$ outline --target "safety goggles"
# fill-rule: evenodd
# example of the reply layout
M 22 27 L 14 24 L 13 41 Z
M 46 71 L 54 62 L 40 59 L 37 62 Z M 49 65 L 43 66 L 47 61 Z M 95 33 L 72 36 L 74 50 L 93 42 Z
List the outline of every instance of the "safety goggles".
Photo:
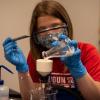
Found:
M 36 33 L 41 36 L 42 36 L 46 34 L 53 33 L 60 33 L 58 32 L 63 30 L 61 29 L 66 29 L 67 27 L 68 26 L 64 23 L 59 24 L 53 25 L 52 25 L 48 27 L 44 28 L 40 28 Z
M 65 24 L 62 24 L 58 25 L 54 27 L 49 27 L 43 30 L 39 31 L 38 30 L 37 38 L 39 43 L 44 46 L 48 48 L 52 47 L 51 46 L 51 44 L 53 41 L 57 41 L 59 37 L 60 34 L 67 34 L 65 35 L 69 34 L 67 32 L 67 25 Z

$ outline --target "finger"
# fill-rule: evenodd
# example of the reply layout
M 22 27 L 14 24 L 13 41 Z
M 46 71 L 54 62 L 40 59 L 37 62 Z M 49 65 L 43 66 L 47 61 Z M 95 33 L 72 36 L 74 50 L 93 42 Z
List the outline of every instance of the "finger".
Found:
M 4 51 L 6 51 L 13 48 L 16 48 L 18 46 L 14 43 L 12 42 L 4 46 Z
M 13 42 L 9 42 L 8 44 L 4 45 L 4 48 L 11 46 L 17 45 L 17 44 Z
M 69 42 L 69 43 L 70 46 L 74 46 L 75 49 L 77 49 L 77 44 L 78 44 L 76 40 L 71 40 L 71 42 Z
M 12 45 L 14 46 L 11 46 L 4 48 L 4 52 L 7 52 L 9 50 L 14 50 L 18 47 L 16 45 Z
M 5 54 L 7 55 L 13 53 L 15 53 L 17 50 L 17 46 L 15 46 L 8 48 L 4 49 Z
M 60 41 L 61 40 L 65 40 L 67 37 L 68 39 L 67 35 L 61 34 L 59 36 Z
M 51 43 L 52 48 L 53 47 L 58 46 L 60 45 L 59 41 L 55 41 Z
M 5 54 L 5 55 L 9 56 L 12 52 L 13 54 L 13 49 L 10 49 L 6 51 Z
M 9 37 L 3 42 L 3 46 L 4 46 L 10 42 L 14 41 Z
M 75 56 L 79 56 L 81 54 L 81 50 L 77 48 L 77 49 L 74 54 Z

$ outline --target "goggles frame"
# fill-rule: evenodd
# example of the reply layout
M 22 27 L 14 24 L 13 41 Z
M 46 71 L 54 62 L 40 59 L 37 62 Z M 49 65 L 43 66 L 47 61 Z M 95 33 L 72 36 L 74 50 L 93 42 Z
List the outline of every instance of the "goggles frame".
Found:
M 51 27 L 49 27 L 45 29 L 41 30 L 43 31 L 39 31 L 36 33 L 40 34 L 40 33 L 48 31 L 57 29 L 62 28 L 67 28 L 67 26 L 64 22 L 63 24 L 60 24 L 54 27 L 49 28 Z
M 64 22 L 63 24 L 60 24 L 54 27 L 50 27 L 52 28 L 48 27 L 48 28 L 41 30 L 43 31 L 38 31 L 34 33 L 36 35 L 32 38 L 34 38 L 36 44 L 38 44 L 38 45 L 42 43 L 40 42 L 38 36 L 39 38 L 40 33 L 49 31 L 62 28 L 64 29 L 64 33 L 67 35 L 68 35 L 67 26 Z M 47 36 L 49 34 L 48 32 Z

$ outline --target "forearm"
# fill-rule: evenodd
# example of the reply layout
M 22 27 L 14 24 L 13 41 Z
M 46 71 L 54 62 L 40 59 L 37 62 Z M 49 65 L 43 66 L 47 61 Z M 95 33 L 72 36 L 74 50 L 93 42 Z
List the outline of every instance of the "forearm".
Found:
M 86 100 L 100 100 L 100 82 L 97 82 L 93 80 L 91 76 L 90 76 L 87 72 L 84 76 L 76 80 L 77 82 L 78 87 L 80 91 Z
M 19 82 L 20 89 L 22 98 L 24 99 L 22 100 L 30 100 L 30 94 L 32 90 L 40 86 L 38 85 L 40 84 L 33 83 L 32 79 L 31 78 L 29 72 L 25 73 L 22 73 L 18 72 Z

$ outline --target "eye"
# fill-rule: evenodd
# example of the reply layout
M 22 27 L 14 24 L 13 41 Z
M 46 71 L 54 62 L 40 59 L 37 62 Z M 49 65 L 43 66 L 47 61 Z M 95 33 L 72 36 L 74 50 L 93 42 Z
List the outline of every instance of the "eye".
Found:
M 36 32 L 40 32 L 46 29 L 47 28 L 43 26 L 43 27 L 38 28 L 38 31 Z

